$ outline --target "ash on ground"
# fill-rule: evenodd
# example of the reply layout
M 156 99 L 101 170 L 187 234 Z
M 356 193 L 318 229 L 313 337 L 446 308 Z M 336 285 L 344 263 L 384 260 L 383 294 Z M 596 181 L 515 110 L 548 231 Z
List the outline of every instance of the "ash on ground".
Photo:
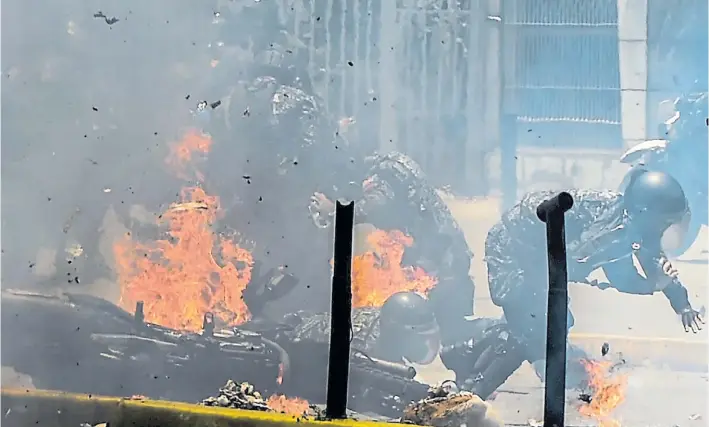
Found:
M 238 383 L 230 379 L 223 387 L 219 389 L 219 394 L 215 397 L 209 397 L 203 400 L 202 404 L 206 406 L 214 406 L 248 410 L 267 411 L 274 411 L 268 406 L 266 401 L 261 394 L 255 390 L 254 386 L 248 383 Z
M 401 419 L 401 423 L 438 427 L 459 427 L 463 425 L 470 427 L 500 427 L 504 425 L 500 418 L 490 405 L 477 396 L 469 392 L 459 391 L 454 387 L 443 386 L 430 388 L 428 397 L 418 402 L 413 403 L 406 408 Z

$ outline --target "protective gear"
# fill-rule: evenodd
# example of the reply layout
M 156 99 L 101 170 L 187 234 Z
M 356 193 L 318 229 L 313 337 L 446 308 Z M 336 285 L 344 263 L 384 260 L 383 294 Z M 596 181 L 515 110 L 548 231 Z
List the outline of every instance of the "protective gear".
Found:
M 447 368 L 455 371 L 457 384 L 465 390 L 470 391 L 484 399 L 488 397 L 516 371 L 525 360 L 524 344 L 517 339 L 502 320 L 480 319 L 492 324 L 476 336 L 467 341 L 446 347 L 441 352 L 441 359 Z
M 404 292 L 391 296 L 381 308 L 375 307 L 354 308 L 352 316 L 352 348 L 374 358 L 399 363 L 405 358 L 413 362 L 421 364 L 430 363 L 438 353 L 440 346 L 437 324 L 427 301 L 416 293 Z M 312 313 L 300 312 L 297 316 L 289 315 L 290 324 L 297 323 L 289 334 L 291 340 L 328 343 L 330 330 L 330 313 Z
M 650 295 L 661 290 L 677 314 L 690 305 L 686 288 L 681 284 L 674 269 L 668 265 L 661 244 L 663 233 L 676 224 L 680 229 L 688 210 L 683 191 L 675 180 L 665 174 L 643 171 L 634 176 L 625 195 L 613 191 L 569 190 L 574 200 L 574 206 L 566 215 L 566 239 L 569 281 L 590 284 L 603 288 L 611 287 L 621 292 L 638 295 Z M 519 203 L 502 215 L 501 221 L 490 229 L 485 245 L 485 257 L 488 269 L 488 281 L 492 301 L 502 308 L 510 331 L 523 346 L 526 359 L 532 362 L 544 359 L 547 309 L 547 274 L 539 265 L 546 265 L 545 230 L 536 215 L 536 208 L 543 201 L 557 195 L 558 191 L 528 193 Z M 609 283 L 589 281 L 588 276 L 601 267 Z M 694 323 L 694 317 L 688 314 L 683 317 L 684 324 Z M 572 328 L 574 319 L 569 311 L 567 328 Z
M 632 169 L 626 174 L 619 191 L 624 192 L 630 178 L 646 171 L 660 171 L 670 175 L 680 183 L 687 199 L 692 214 L 684 240 L 680 246 L 671 251 L 670 255 L 677 256 L 687 251 L 699 235 L 702 225 L 706 225 L 709 218 L 708 200 L 709 190 L 709 182 L 707 175 L 709 152 L 709 143 L 707 137 L 707 93 L 701 93 L 679 97 L 672 104 L 672 111 L 668 111 L 663 115 L 665 129 L 660 129 L 660 135 L 664 140 L 647 141 L 632 148 L 623 155 L 622 161 L 632 165 Z M 667 244 L 668 250 L 677 244 Z
M 440 327 L 444 343 L 451 344 L 461 340 L 456 325 L 466 317 L 473 314 L 474 283 L 469 275 L 471 260 L 473 256 L 462 231 L 446 204 L 433 186 L 428 183 L 425 175 L 417 163 L 404 154 L 394 152 L 386 154 L 377 154 L 366 158 L 363 165 L 366 171 L 358 182 L 362 182 L 361 195 L 352 197 L 356 200 L 356 220 L 370 223 L 383 230 L 400 230 L 414 238 L 414 244 L 405 250 L 403 264 L 420 267 L 429 274 L 438 278 L 438 283 L 428 296 Z
M 690 330 L 695 333 L 702 329 L 701 324 L 704 324 L 704 321 L 700 313 L 692 308 L 693 307 L 689 306 L 682 310 L 680 314 L 683 325 L 686 332 Z
M 684 192 L 678 181 L 668 174 L 661 172 L 636 169 L 630 177 L 624 196 L 624 204 L 634 227 L 640 230 L 640 234 L 659 235 L 661 248 L 665 252 L 677 250 L 684 242 L 691 219 L 691 215 L 688 202 Z
M 438 354 L 441 343 L 439 327 L 429 302 L 424 298 L 413 292 L 400 292 L 389 297 L 382 307 L 380 314 L 380 322 L 382 341 L 392 348 L 397 348 L 403 357 L 412 362 L 420 364 L 427 364 L 432 362 Z
M 662 222 L 675 223 L 681 221 L 688 211 L 688 203 L 684 192 L 679 182 L 668 174 L 656 171 L 647 171 L 638 169 L 632 176 L 624 193 L 625 206 L 631 217 L 649 217 L 653 220 Z

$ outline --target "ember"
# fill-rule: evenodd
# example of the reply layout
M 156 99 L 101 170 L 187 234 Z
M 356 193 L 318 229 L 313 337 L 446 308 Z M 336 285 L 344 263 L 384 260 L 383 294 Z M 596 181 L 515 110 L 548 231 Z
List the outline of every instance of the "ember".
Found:
M 413 245 L 413 238 L 398 230 L 387 231 L 377 230 L 367 236 L 367 241 L 373 249 L 353 258 L 353 307 L 377 307 L 383 305 L 387 298 L 398 292 L 411 291 L 425 294 L 436 285 L 437 279 L 429 275 L 421 267 L 401 266 L 405 248 Z
M 585 416 L 594 419 L 598 421 L 600 427 L 619 427 L 621 423 L 610 417 L 611 413 L 618 405 L 624 401 L 624 391 L 626 384 L 626 376 L 612 376 L 610 373 L 611 363 L 607 361 L 600 361 L 584 360 L 582 362 L 589 378 L 588 383 L 590 390 L 589 394 L 579 409 L 580 413 Z
M 265 400 L 259 392 L 255 390 L 254 386 L 248 383 L 238 383 L 230 379 L 223 387 L 219 389 L 219 393 L 217 397 L 210 397 L 201 401 L 204 406 L 216 406 L 240 409 L 278 412 L 298 416 L 310 413 L 310 405 L 306 400 L 298 398 L 290 398 L 283 395 L 274 395 Z
M 306 414 L 310 411 L 310 406 L 307 400 L 296 398 L 289 398 L 283 395 L 273 395 L 267 399 L 267 403 L 268 407 L 277 412 L 298 416 Z
M 242 298 L 242 294 L 251 278 L 253 259 L 250 253 L 230 240 L 213 232 L 211 226 L 219 215 L 219 197 L 208 195 L 200 186 L 182 188 L 179 202 L 171 205 L 160 217 L 158 225 L 166 225 L 168 238 L 148 243 L 137 242 L 129 235 L 113 245 L 117 274 L 121 292 L 119 306 L 131 312 L 139 300 L 144 302 L 145 320 L 171 328 L 189 331 L 201 331 L 204 313 L 212 312 L 217 320 L 226 325 L 239 325 L 249 320 L 250 314 Z M 209 148 L 209 140 L 191 131 L 173 150 L 166 162 L 175 166 L 185 166 L 195 151 L 206 152 Z M 195 171 L 199 181 L 201 175 Z

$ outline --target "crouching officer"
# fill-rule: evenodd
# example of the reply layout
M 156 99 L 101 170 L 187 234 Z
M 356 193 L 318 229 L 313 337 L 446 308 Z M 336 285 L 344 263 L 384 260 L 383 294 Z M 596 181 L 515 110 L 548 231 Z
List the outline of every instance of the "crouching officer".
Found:
M 630 178 L 624 194 L 611 191 L 571 190 L 575 206 L 565 215 L 569 281 L 588 284 L 604 289 L 613 288 L 624 293 L 647 296 L 662 291 L 672 308 L 680 317 L 685 331 L 698 331 L 703 321 L 699 312 L 692 307 L 686 290 L 665 254 L 682 243 L 690 215 L 687 199 L 680 184 L 668 174 L 640 170 Z M 545 357 L 547 286 L 546 269 L 539 267 L 546 265 L 545 230 L 536 217 L 536 208 L 543 201 L 553 196 L 557 192 L 546 191 L 528 194 L 519 203 L 504 214 L 500 222 L 491 229 L 486 240 L 486 257 L 489 287 L 492 301 L 504 310 L 505 323 L 493 329 L 477 343 L 476 352 L 469 351 L 469 366 L 478 365 L 466 375 L 476 381 L 471 389 L 485 395 L 496 389 L 527 359 L 538 368 Z M 569 352 L 569 380 L 571 385 L 585 377 L 583 368 L 577 360 L 587 358 L 580 349 L 571 348 Z M 609 282 L 590 281 L 587 276 L 601 268 Z M 569 329 L 574 325 L 574 317 L 569 313 Z M 481 357 L 493 351 L 496 357 Z

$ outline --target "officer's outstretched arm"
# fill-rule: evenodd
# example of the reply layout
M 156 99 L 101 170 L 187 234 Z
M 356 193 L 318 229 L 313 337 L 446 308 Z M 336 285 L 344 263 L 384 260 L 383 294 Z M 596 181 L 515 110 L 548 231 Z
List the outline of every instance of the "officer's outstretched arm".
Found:
M 688 298 L 688 291 L 676 278 L 666 287 L 662 291 L 668 300 L 673 310 L 679 315 L 685 308 L 691 308 L 691 304 Z

